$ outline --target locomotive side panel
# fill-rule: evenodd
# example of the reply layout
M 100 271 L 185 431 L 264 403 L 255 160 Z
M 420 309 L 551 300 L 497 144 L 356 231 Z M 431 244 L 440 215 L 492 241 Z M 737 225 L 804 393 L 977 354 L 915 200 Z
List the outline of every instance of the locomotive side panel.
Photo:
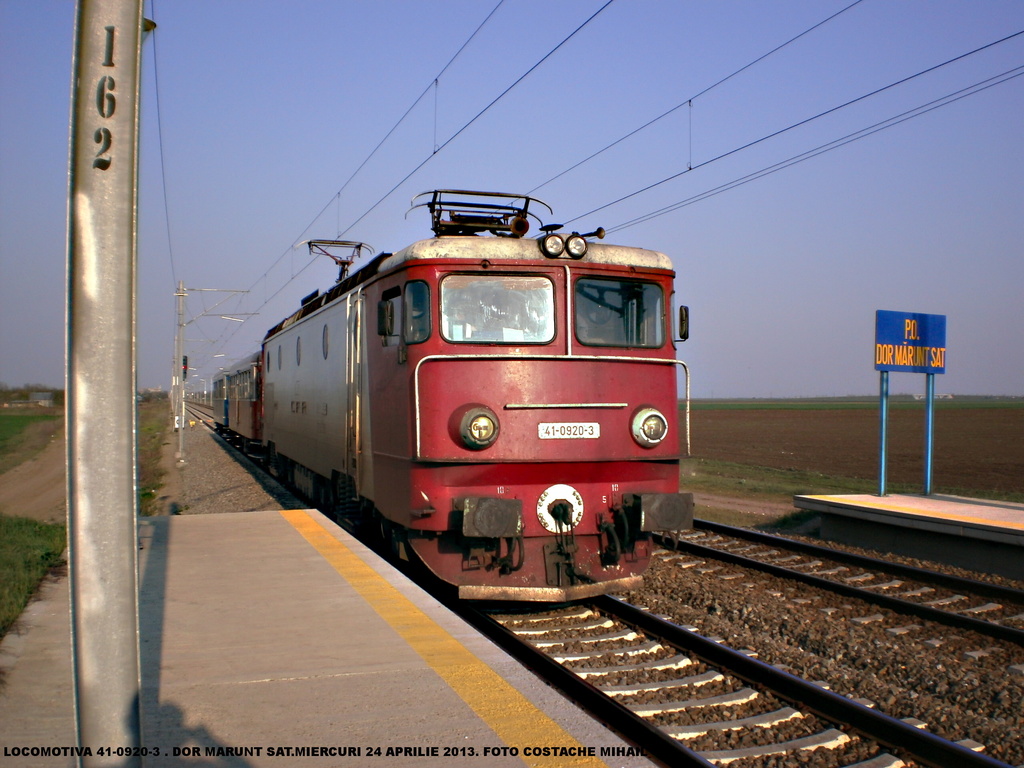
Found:
M 401 525 L 410 524 L 412 509 L 425 507 L 423 499 L 413 499 L 411 476 L 411 376 L 415 364 L 409 360 L 411 337 L 414 348 L 421 336 L 407 332 L 413 320 L 409 297 L 410 290 L 430 295 L 429 287 L 422 280 L 414 280 L 407 270 L 399 270 L 368 286 L 366 292 L 367 315 L 372 315 L 367 332 L 366 365 L 369 376 L 367 384 L 367 405 L 370 414 L 368 422 L 372 427 L 370 443 L 372 447 L 373 499 L 376 509 L 385 517 Z
M 317 312 L 288 326 L 265 341 L 265 441 L 275 454 L 315 473 L 319 482 L 339 476 L 352 476 L 359 494 L 372 499 L 372 478 L 370 465 L 367 388 L 368 371 L 363 358 L 366 340 L 362 296 L 353 294 L 328 304 Z M 310 485 L 314 481 L 302 475 L 294 481 L 309 497 L 316 498 L 321 492 Z

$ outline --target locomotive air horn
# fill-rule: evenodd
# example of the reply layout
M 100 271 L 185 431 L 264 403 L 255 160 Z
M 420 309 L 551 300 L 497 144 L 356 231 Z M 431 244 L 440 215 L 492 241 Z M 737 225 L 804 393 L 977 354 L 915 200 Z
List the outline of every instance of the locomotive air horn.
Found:
M 582 237 L 587 238 L 593 237 L 595 236 L 599 239 L 604 239 L 606 233 L 604 227 L 599 227 L 592 232 L 581 235 Z
M 529 231 L 530 225 L 528 220 L 522 216 L 516 216 L 512 221 L 510 227 L 511 232 L 514 237 L 521 238 Z

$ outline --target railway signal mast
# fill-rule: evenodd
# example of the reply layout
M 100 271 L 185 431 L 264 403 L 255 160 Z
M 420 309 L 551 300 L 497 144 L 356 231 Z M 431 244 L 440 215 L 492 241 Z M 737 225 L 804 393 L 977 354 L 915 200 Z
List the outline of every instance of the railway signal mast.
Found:
M 245 322 L 238 315 L 253 315 L 257 313 L 242 313 L 220 314 L 214 310 L 234 294 L 248 293 L 248 290 L 200 288 L 186 288 L 183 281 L 179 281 L 175 294 L 177 314 L 174 360 L 172 367 L 172 409 L 175 426 L 178 436 L 178 450 L 176 456 L 178 462 L 182 464 L 185 460 L 184 438 L 185 414 L 185 394 L 189 372 L 188 357 L 185 351 L 184 331 L 186 326 L 202 317 L 212 316 L 237 322 Z M 189 293 L 202 292 L 225 293 L 230 295 L 215 304 L 212 308 L 197 315 L 191 320 L 185 321 L 185 300 Z M 178 376 L 179 364 L 181 372 Z

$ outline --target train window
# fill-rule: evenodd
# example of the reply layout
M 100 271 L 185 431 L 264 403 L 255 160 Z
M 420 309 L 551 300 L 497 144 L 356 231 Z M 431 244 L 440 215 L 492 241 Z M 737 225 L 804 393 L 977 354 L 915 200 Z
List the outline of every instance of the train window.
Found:
M 390 346 L 397 345 L 403 328 L 401 287 L 396 286 L 385 291 L 382 295 L 382 299 L 378 305 L 378 333 L 382 338 L 383 346 Z
M 447 341 L 469 343 L 548 343 L 554 339 L 554 294 L 552 282 L 544 276 L 520 275 L 450 275 L 441 282 L 441 316 L 442 334 Z
M 431 328 L 430 311 L 430 292 L 428 284 L 422 281 L 413 281 L 406 284 L 404 299 L 404 314 L 405 318 L 404 331 L 404 339 L 407 344 L 414 344 L 423 342 L 429 337 Z
M 641 347 L 654 348 L 663 346 L 665 335 L 664 297 L 661 287 L 654 283 L 582 278 L 575 283 L 575 329 L 577 338 L 582 344 L 596 346 Z
M 282 348 L 279 343 L 277 350 L 277 366 L 278 370 L 281 370 L 282 364 Z
M 328 342 L 328 327 L 326 324 L 323 326 L 322 337 L 322 351 L 324 359 L 326 360 L 328 356 L 329 343 Z
M 297 337 L 296 342 L 296 365 L 299 366 L 301 365 L 301 337 Z

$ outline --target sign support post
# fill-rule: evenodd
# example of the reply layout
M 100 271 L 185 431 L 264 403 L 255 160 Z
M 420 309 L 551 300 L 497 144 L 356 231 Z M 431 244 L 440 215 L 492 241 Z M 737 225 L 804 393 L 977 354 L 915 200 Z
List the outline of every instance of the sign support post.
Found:
M 927 373 L 926 378 L 926 399 L 924 463 L 924 495 L 931 495 L 932 488 L 933 429 L 934 419 L 934 393 L 935 377 L 934 373 Z
M 889 373 L 886 369 L 880 372 L 880 450 L 879 473 L 879 496 L 886 496 L 887 442 L 888 416 Z
M 889 371 L 926 373 L 926 403 L 924 459 L 924 495 L 932 495 L 933 432 L 934 418 L 934 374 L 945 372 L 946 335 L 946 316 L 876 310 L 875 368 L 880 372 L 880 447 L 879 496 L 886 495 L 886 480 Z

